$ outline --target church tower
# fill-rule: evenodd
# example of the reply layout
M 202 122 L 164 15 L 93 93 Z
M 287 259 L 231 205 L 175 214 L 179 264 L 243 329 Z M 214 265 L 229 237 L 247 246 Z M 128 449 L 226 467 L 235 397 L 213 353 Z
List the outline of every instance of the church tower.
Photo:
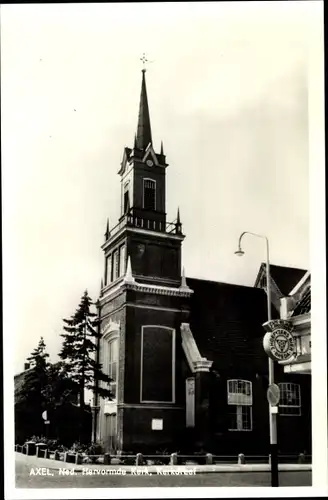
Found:
M 112 379 L 111 387 L 113 395 L 113 401 L 99 400 L 100 407 L 96 427 L 96 436 L 108 451 L 138 451 L 167 446 L 176 442 L 184 424 L 184 414 L 185 388 L 181 373 L 182 352 L 180 326 L 189 315 L 189 298 L 192 293 L 181 276 L 181 245 L 184 238 L 179 212 L 174 223 L 166 220 L 166 170 L 168 166 L 162 143 L 159 153 L 155 150 L 152 138 L 145 72 L 143 68 L 137 128 L 132 149 L 125 146 L 119 172 L 121 187 L 120 219 L 111 230 L 107 222 L 103 249 L 105 261 L 103 282 L 99 302 L 100 330 L 101 336 L 99 352 L 99 360 L 104 370 Z

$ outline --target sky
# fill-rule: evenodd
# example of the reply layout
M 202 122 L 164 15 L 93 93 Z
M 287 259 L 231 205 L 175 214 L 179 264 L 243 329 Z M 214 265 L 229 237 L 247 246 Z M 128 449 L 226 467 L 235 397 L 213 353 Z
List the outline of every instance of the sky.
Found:
M 240 260 L 234 255 L 240 232 L 250 231 L 266 235 L 269 239 L 271 263 L 310 269 L 309 234 L 309 133 L 308 96 L 311 40 L 316 20 L 311 14 L 310 2 L 216 2 L 212 3 L 84 4 L 2 5 L 1 52 L 2 64 L 2 104 L 3 222 L 5 283 L 15 372 L 22 371 L 25 359 L 43 336 L 52 360 L 56 360 L 61 345 L 62 321 L 73 313 L 85 288 L 97 300 L 104 266 L 102 246 L 107 216 L 114 227 L 119 217 L 120 178 L 117 174 L 125 146 L 132 146 L 137 124 L 141 79 L 141 55 L 145 52 L 149 60 L 146 76 L 154 149 L 159 152 L 161 139 L 167 156 L 167 219 L 174 220 L 179 205 L 185 239 L 183 246 L 183 263 L 187 276 L 253 286 L 260 264 L 265 258 L 265 242 L 248 236 L 244 241 L 245 256 Z

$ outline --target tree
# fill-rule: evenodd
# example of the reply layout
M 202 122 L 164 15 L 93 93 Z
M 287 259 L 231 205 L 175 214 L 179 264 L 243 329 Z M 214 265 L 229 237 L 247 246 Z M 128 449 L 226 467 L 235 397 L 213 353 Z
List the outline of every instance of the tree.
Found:
M 69 415 L 73 412 L 71 408 L 76 402 L 76 398 L 79 388 L 66 371 L 64 363 L 60 362 L 53 364 L 47 360 L 49 356 L 46 351 L 46 347 L 42 336 L 38 345 L 27 359 L 30 363 L 31 367 L 15 377 L 15 423 L 16 439 L 20 441 L 35 435 L 39 435 L 49 431 L 49 423 L 46 428 L 42 416 L 43 411 L 47 410 L 49 419 L 51 420 L 50 430 L 60 437 L 63 431 L 63 426 L 58 426 L 58 415 Z
M 96 313 L 91 312 L 92 301 L 86 290 L 82 297 L 79 305 L 74 314 L 68 319 L 64 319 L 64 329 L 66 333 L 61 335 L 64 339 L 62 348 L 58 356 L 65 362 L 65 368 L 70 375 L 72 379 L 79 387 L 80 405 L 82 409 L 85 405 L 85 390 L 88 389 L 95 393 L 95 386 L 94 381 L 99 380 L 110 383 L 112 379 L 102 371 L 102 365 L 96 361 L 97 343 L 99 336 L 97 331 L 98 319 L 95 319 Z M 108 388 L 98 387 L 96 392 L 103 398 L 112 399 L 112 394 L 108 385 Z
M 46 346 L 43 337 L 41 337 L 38 345 L 27 359 L 30 364 L 30 369 L 26 371 L 20 391 L 20 398 L 34 407 L 40 409 L 43 407 L 44 399 L 43 390 L 47 383 L 48 379 L 47 377 L 48 365 L 47 359 L 49 355 L 46 351 Z

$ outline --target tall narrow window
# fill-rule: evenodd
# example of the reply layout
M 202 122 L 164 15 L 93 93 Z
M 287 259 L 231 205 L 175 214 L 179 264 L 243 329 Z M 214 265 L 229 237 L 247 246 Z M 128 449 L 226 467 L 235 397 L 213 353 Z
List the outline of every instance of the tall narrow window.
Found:
M 127 212 L 130 208 L 129 190 L 129 183 L 127 182 L 124 186 L 124 193 L 123 202 L 124 204 L 123 209 L 125 215 Z
M 122 245 L 120 248 L 119 269 L 119 276 L 124 276 L 126 268 L 125 263 L 125 245 Z
M 118 341 L 119 340 L 115 339 L 108 343 L 108 374 L 109 376 L 112 380 L 109 385 L 110 385 L 110 389 L 112 393 L 113 398 L 116 399 L 117 395 L 117 373 L 118 351 Z
M 119 255 L 118 250 L 115 250 L 113 253 L 113 260 L 112 267 L 113 265 L 112 278 L 114 282 L 119 276 Z
M 143 205 L 145 209 L 150 210 L 155 210 L 156 208 L 156 182 L 150 179 L 144 179 L 143 182 Z
M 229 431 L 252 431 L 252 383 L 248 381 L 236 379 L 228 380 L 228 395 L 229 417 Z
M 106 257 L 105 270 L 105 286 L 112 282 L 112 255 L 110 255 Z
M 293 383 L 279 383 L 280 393 L 279 414 L 285 416 L 287 415 L 292 416 L 301 416 L 301 398 L 300 385 Z

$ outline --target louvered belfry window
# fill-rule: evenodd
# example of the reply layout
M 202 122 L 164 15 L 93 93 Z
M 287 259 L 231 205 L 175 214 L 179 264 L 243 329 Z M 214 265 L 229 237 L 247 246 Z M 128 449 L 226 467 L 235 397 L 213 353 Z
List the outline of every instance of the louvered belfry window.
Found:
M 155 210 L 156 208 L 156 182 L 150 179 L 144 179 L 143 184 L 143 205 L 145 209 L 150 210 Z

